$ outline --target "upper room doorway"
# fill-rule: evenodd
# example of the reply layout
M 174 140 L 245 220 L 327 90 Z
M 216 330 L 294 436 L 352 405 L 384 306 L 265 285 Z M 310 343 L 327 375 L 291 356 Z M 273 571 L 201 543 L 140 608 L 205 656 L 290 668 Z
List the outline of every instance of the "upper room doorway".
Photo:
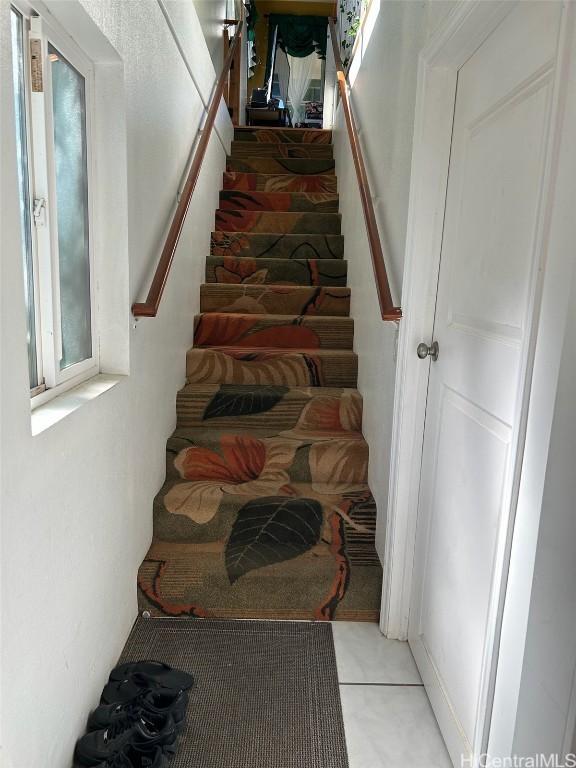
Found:
M 271 98 L 286 103 L 287 109 L 286 119 L 290 127 L 315 128 L 323 128 L 324 123 L 323 118 L 325 71 L 325 62 L 314 53 L 304 58 L 297 58 L 287 55 L 281 48 L 277 46 L 275 57 L 275 65 L 271 85 Z
M 323 0 L 247 0 L 248 50 L 246 123 L 253 125 L 272 125 L 289 127 L 324 128 L 324 100 L 328 17 L 335 14 L 335 2 Z

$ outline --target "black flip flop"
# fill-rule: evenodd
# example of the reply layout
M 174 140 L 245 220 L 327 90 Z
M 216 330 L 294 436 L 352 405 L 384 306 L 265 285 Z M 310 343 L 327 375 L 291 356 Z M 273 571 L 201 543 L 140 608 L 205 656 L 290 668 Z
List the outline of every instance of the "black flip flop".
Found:
M 124 704 L 136 699 L 148 690 L 157 689 L 160 687 L 153 679 L 141 674 L 135 674 L 122 680 L 117 680 L 111 681 L 104 687 L 100 701 L 101 704 Z
M 159 686 L 167 688 L 185 690 L 191 688 L 194 682 L 194 678 L 190 674 L 173 668 L 162 662 L 151 660 L 144 660 L 137 662 L 131 662 L 120 665 L 113 669 L 110 675 L 110 682 L 128 680 L 136 675 L 140 675 L 153 681 Z

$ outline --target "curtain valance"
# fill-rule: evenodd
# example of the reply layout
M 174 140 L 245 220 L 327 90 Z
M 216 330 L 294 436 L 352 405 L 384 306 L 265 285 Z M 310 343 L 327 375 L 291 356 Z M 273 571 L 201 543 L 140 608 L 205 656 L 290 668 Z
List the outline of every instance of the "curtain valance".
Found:
M 315 52 L 319 58 L 324 59 L 326 55 L 327 37 L 327 27 L 328 19 L 324 16 L 301 16 L 282 14 L 271 14 L 269 18 L 269 29 L 267 59 L 265 78 L 267 84 L 272 73 L 272 65 L 274 58 L 274 36 L 277 28 L 277 43 L 282 50 L 291 56 L 301 58 L 306 57 Z

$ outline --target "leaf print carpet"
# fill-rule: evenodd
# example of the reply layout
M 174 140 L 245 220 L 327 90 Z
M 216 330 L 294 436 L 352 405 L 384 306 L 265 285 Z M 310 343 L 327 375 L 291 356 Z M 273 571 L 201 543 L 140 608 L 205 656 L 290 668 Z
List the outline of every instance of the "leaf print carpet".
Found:
M 348 768 L 348 762 L 331 625 L 324 623 L 273 621 L 225 621 L 214 619 L 196 621 L 140 618 L 136 622 L 121 657 L 122 663 L 144 659 L 156 659 L 193 675 L 195 683 L 189 692 L 189 702 L 176 753 L 170 761 L 170 768 L 342 768 Z
M 154 539 L 138 575 L 139 607 L 153 616 L 254 619 L 378 620 L 382 573 L 374 542 L 377 509 L 367 483 L 369 449 L 362 435 L 362 399 L 357 387 L 357 357 L 353 350 L 353 328 L 330 131 L 239 128 L 235 132 L 205 270 L 206 283 L 200 289 L 200 314 L 195 318 L 194 345 L 186 355 L 186 386 L 177 394 L 177 427 L 167 444 L 166 481 L 154 501 Z

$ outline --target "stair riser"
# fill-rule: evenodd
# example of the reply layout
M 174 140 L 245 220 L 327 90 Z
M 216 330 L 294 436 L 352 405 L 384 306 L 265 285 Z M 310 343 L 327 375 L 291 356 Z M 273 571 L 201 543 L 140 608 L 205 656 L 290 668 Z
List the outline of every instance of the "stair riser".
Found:
M 245 283 L 323 286 L 346 286 L 347 274 L 347 262 L 340 259 L 333 260 L 273 259 L 225 258 L 209 257 L 206 264 L 206 282 L 211 283 L 241 284 Z
M 293 193 L 245 192 L 238 190 L 229 190 L 220 192 L 220 200 L 219 207 L 223 210 L 281 211 L 287 211 L 321 213 L 338 213 L 339 199 L 337 194 L 322 193 L 318 194 Z
M 207 347 L 220 346 L 246 348 L 314 349 L 328 349 L 351 350 L 353 344 L 354 324 L 350 317 L 325 317 L 311 316 L 304 317 L 253 315 L 245 315 L 229 313 L 208 313 L 196 316 L 194 341 L 195 347 Z
M 330 175 L 335 174 L 334 161 L 327 159 L 289 159 L 260 157 L 239 159 L 228 157 L 226 165 L 226 171 L 280 175 L 290 174 L 309 175 Z
M 294 315 L 348 316 L 350 308 L 350 289 L 338 287 L 274 286 L 205 284 L 200 287 L 200 312 L 220 312 L 224 311 L 247 314 Z
M 341 234 L 341 219 L 340 214 L 333 213 L 279 212 L 273 211 L 267 212 L 245 211 L 227 211 L 217 210 L 215 217 L 215 230 L 227 232 L 235 231 L 249 233 L 300 234 Z
M 331 145 L 312 144 L 300 143 L 299 144 L 283 142 L 272 143 L 233 141 L 231 151 L 231 156 L 236 158 L 257 157 L 272 157 L 295 158 L 324 158 L 333 159 L 333 149 Z
M 344 238 L 340 235 L 302 235 L 288 234 L 284 235 L 270 234 L 222 232 L 212 232 L 210 255 L 218 257 L 235 257 L 287 259 L 342 259 L 344 254 Z
M 192 384 L 248 384 L 317 387 L 344 387 L 355 388 L 357 383 L 357 357 L 352 353 L 309 352 L 293 351 L 282 352 L 272 351 L 255 352 L 250 350 L 234 349 L 221 350 L 192 348 L 187 354 L 187 383 Z
M 277 432 L 298 429 L 298 433 L 327 432 L 344 435 L 349 432 L 360 432 L 362 427 L 362 398 L 356 390 L 323 390 L 305 389 L 291 390 L 287 388 L 214 386 L 195 389 L 188 387 L 178 393 L 177 402 L 178 428 L 213 428 L 231 430 L 273 430 Z
M 311 130 L 307 129 L 295 130 L 284 130 L 280 128 L 268 129 L 245 127 L 240 128 L 236 127 L 234 133 L 234 141 L 251 142 L 262 144 L 283 142 L 290 143 L 327 144 L 332 144 L 332 132 L 329 130 Z
M 304 483 L 308 482 L 342 484 L 346 483 L 363 484 L 367 482 L 368 446 L 361 437 L 343 435 L 333 437 L 307 437 L 301 434 L 292 442 L 286 441 L 286 457 L 285 470 L 291 482 Z M 226 438 L 230 433 L 216 430 L 206 431 L 195 430 L 191 447 L 189 438 L 181 439 L 175 434 L 167 442 L 167 455 L 166 478 L 167 482 L 197 482 L 197 463 L 198 449 L 203 449 L 204 455 L 216 454 L 215 459 L 220 455 L 222 437 Z M 282 436 L 276 436 L 271 429 L 269 437 L 257 437 L 245 436 L 252 445 L 256 441 L 267 453 L 277 445 Z
M 257 191 L 264 192 L 277 192 L 328 193 L 333 194 L 337 193 L 337 180 L 335 175 L 313 175 L 309 176 L 299 175 L 232 172 L 225 172 L 223 176 L 223 190 Z

